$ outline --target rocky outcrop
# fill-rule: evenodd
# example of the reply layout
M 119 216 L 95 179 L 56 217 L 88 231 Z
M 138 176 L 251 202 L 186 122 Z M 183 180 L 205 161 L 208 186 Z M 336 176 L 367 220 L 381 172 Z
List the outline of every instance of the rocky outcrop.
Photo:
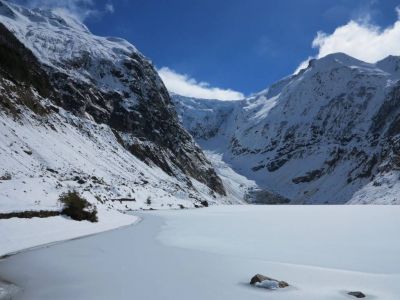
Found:
M 84 25 L 49 11 L 29 10 L 19 6 L 0 1 L 0 85 L 2 90 L 0 94 L 0 109 L 15 117 L 27 108 L 39 117 L 58 112 L 60 108 L 73 113 L 80 118 L 85 118 L 111 127 L 119 142 L 133 154 L 151 166 L 157 166 L 169 175 L 186 182 L 189 188 L 195 189 L 192 180 L 194 179 L 206 185 L 213 191 L 221 195 L 226 195 L 221 181 L 211 165 L 190 135 L 180 124 L 169 94 L 151 63 L 131 45 L 122 39 L 97 37 L 91 34 Z
M 288 199 L 282 196 L 272 192 L 266 190 L 256 189 L 249 189 L 249 190 L 245 196 L 245 199 L 248 203 L 255 204 L 271 205 L 278 204 L 286 204 L 290 203 L 290 199 Z
M 356 298 L 364 298 L 366 297 L 365 294 L 359 291 L 351 291 L 353 292 L 348 292 L 347 294 Z
M 3 300 L 10 299 L 11 299 L 17 295 L 21 290 L 19 287 L 8 281 L 4 280 L 1 277 L 0 279 L 0 299 L 5 299 Z
M 52 95 L 52 88 L 48 77 L 46 73 L 41 67 L 38 61 L 31 51 L 24 46 L 4 25 L 0 23 L 0 82 L 2 89 L 0 95 L 0 108 L 11 114 L 16 115 L 20 112 L 19 106 L 23 106 L 28 108 L 34 112 L 41 115 L 45 114 L 49 111 L 38 101 L 34 99 L 38 97 L 34 94 L 33 90 L 37 92 L 39 96 L 44 98 Z
M 251 278 L 250 283 L 252 285 L 256 285 L 262 283 L 266 281 L 269 282 L 274 282 L 276 283 L 278 288 L 285 288 L 289 286 L 289 284 L 288 283 L 284 281 L 280 281 L 263 275 L 261 274 L 257 274 Z

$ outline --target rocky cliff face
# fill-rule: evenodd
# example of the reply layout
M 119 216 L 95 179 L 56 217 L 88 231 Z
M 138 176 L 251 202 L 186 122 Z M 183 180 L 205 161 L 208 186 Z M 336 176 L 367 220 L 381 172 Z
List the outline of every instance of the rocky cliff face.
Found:
M 59 117 L 69 116 L 82 122 L 91 123 L 110 128 L 117 147 L 121 146 L 150 167 L 158 167 L 169 176 L 175 178 L 182 183 L 182 188 L 192 190 L 195 194 L 198 183 L 208 187 L 210 192 L 225 196 L 225 191 L 221 181 L 211 165 L 190 135 L 180 124 L 170 97 L 157 73 L 149 61 L 130 44 L 122 39 L 93 36 L 84 25 L 69 17 L 48 11 L 27 9 L 23 7 L 0 1 L 0 109 L 4 117 L 22 120 L 32 118 L 51 127 L 55 118 L 62 122 Z M 2 152 L 2 156 L 9 155 Z
M 203 147 L 223 153 L 224 160 L 233 166 L 236 171 L 251 179 L 255 179 L 259 186 L 288 198 L 294 203 L 400 203 L 400 199 L 397 193 L 399 189 L 399 117 L 400 57 L 389 57 L 375 64 L 368 64 L 345 55 L 338 53 L 311 62 L 308 68 L 273 85 L 266 90 L 244 101 L 230 102 L 206 101 L 174 97 L 184 125 L 198 140 Z

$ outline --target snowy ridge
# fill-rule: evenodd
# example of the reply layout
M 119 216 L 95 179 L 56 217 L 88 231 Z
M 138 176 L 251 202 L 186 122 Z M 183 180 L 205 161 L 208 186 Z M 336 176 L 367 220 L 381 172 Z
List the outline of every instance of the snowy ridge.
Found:
M 67 112 L 63 111 L 60 115 L 53 115 L 44 125 L 39 121 L 31 117 L 16 123 L 3 115 L 0 124 L 0 131 L 3 138 L 0 142 L 0 154 L 4 159 L 0 169 L 0 174 L 8 173 L 12 179 L 0 181 L 0 195 L 2 212 L 46 209 L 51 210 L 56 210 L 60 207 L 56 200 L 61 193 L 74 189 L 79 191 L 97 205 L 118 210 L 130 210 L 154 208 L 160 209 L 165 208 L 193 207 L 195 203 L 194 199 L 207 199 L 211 203 L 216 202 L 214 198 L 209 196 L 209 189 L 200 183 L 196 183 L 198 196 L 194 191 L 185 191 L 186 185 L 177 178 L 169 176 L 158 167 L 151 167 L 134 156 L 116 141 L 116 137 L 108 126 L 80 119 Z M 119 199 L 127 199 L 127 201 L 116 201 Z M 151 204 L 147 203 L 150 198 Z
M 400 204 L 400 198 L 396 195 L 399 189 L 398 138 L 399 102 L 400 58 L 392 56 L 374 64 L 365 63 L 341 53 L 337 53 L 310 62 L 309 67 L 292 76 L 285 78 L 264 91 L 244 100 L 231 102 L 205 101 L 174 96 L 182 122 L 204 149 L 221 153 L 224 161 L 238 173 L 255 181 L 260 187 L 284 196 L 296 203 L 361 203 Z
M 60 194 L 75 189 L 86 199 L 97 207 L 99 223 L 91 223 L 86 221 L 76 222 L 61 216 L 42 219 L 12 219 L 0 220 L 0 256 L 40 245 L 96 233 L 132 224 L 138 221 L 137 217 L 119 212 L 144 209 L 175 209 L 199 207 L 204 199 L 210 204 L 239 202 L 241 198 L 216 198 L 205 185 L 192 179 L 195 189 L 188 189 L 184 181 L 168 175 L 159 168 L 149 166 L 134 156 L 116 141 L 116 137 L 108 126 L 79 118 L 63 110 L 60 115 L 54 115 L 44 123 L 27 114 L 24 120 L 15 121 L 0 112 L 0 157 L 2 161 L 0 168 L 0 175 L 9 174 L 11 180 L 0 180 L 0 213 L 37 210 L 60 210 L 61 206 L 57 200 Z
M 241 202 L 241 198 L 228 195 L 212 165 L 190 135 L 180 124 L 169 94 L 152 64 L 127 41 L 117 38 L 95 36 L 80 22 L 58 11 L 32 10 L 0 0 L 0 161 L 0 213 L 36 210 L 61 210 L 58 199 L 63 192 L 76 190 L 97 207 L 99 214 L 99 223 L 76 222 L 60 217 L 20 220 L 12 219 L 0 220 L 1 228 L 6 228 L 0 239 L 0 255 L 35 245 L 97 232 L 133 223 L 137 219 L 119 212 L 143 209 L 177 209 L 201 207 L 211 204 Z M 31 236 L 30 227 L 22 224 L 31 224 L 37 234 Z
M 88 82 L 94 81 L 103 88 L 123 91 L 123 87 L 116 78 L 107 73 L 107 63 L 112 62 L 118 69 L 122 68 L 123 63 L 129 60 L 132 53 L 141 55 L 134 46 L 125 40 L 119 38 L 109 37 L 101 37 L 91 34 L 86 26 L 67 14 L 65 14 L 61 11 L 54 11 L 38 9 L 28 9 L 24 7 L 10 3 L 0 1 L 0 21 L 28 48 L 32 51 L 39 61 L 61 72 L 65 72 Z M 98 65 L 104 63 L 106 64 L 100 69 Z M 71 67 L 71 65 L 78 66 L 78 68 Z
M 4 36 L 0 44 L 5 55 L 0 64 L 0 85 L 2 100 L 0 108 L 5 114 L 2 133 L 7 137 L 1 153 L 3 159 L 11 161 L 2 167 L 1 173 L 19 173 L 21 177 L 42 175 L 50 169 L 55 171 L 52 177 L 60 179 L 61 173 L 73 172 L 90 177 L 99 171 L 109 184 L 116 184 L 113 180 L 117 177 L 127 186 L 149 185 L 149 189 L 160 199 L 157 189 L 161 189 L 174 199 L 191 199 L 192 206 L 197 201 L 216 198 L 216 194 L 225 195 L 224 187 L 209 162 L 190 136 L 180 125 L 167 91 L 151 63 L 128 42 L 119 38 L 99 37 L 90 33 L 86 26 L 60 11 L 32 10 L 0 0 L 0 27 Z M 26 164 L 9 158 L 12 153 L 7 145 L 11 136 L 7 133 L 19 124 L 23 124 L 21 130 L 30 128 L 31 132 L 25 135 L 28 141 L 21 141 L 25 148 L 33 148 L 31 160 L 37 160 L 21 169 L 14 164 Z M 56 148 L 52 151 L 42 151 L 38 142 L 50 131 L 56 133 L 52 141 Z M 130 192 L 119 192 L 116 186 L 112 192 L 103 194 L 108 200 L 120 197 L 130 198 Z M 75 151 L 73 137 L 82 148 L 92 149 L 83 156 L 83 150 Z M 62 125 L 68 125 L 69 133 L 64 132 Z M 133 208 L 140 208 L 144 203 L 140 201 Z M 90 170 L 83 168 L 86 164 L 91 165 Z M 111 147 L 102 147 L 106 141 Z M 159 181 L 161 187 L 153 186 Z M 158 206 L 153 202 L 149 207 Z M 10 66 L 9 61 L 17 62 Z M 169 204 L 176 207 L 177 202 Z M 136 167 L 129 165 L 130 160 Z M 170 183 L 162 185 L 165 180 Z M 148 172 L 146 176 L 140 174 Z

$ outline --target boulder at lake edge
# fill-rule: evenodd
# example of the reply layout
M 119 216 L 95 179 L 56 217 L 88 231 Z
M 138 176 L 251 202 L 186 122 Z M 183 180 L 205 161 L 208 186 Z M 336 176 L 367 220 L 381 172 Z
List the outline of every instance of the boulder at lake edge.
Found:
M 274 281 L 278 283 L 279 288 L 284 288 L 289 286 L 289 284 L 288 283 L 284 281 L 280 281 L 263 275 L 261 274 L 257 274 L 251 278 L 250 283 L 251 285 L 255 285 L 256 283 L 260 283 L 267 280 L 272 281 Z
M 353 292 L 348 292 L 348 295 L 353 296 L 357 298 L 364 298 L 366 297 L 365 294 L 359 291 L 351 291 Z

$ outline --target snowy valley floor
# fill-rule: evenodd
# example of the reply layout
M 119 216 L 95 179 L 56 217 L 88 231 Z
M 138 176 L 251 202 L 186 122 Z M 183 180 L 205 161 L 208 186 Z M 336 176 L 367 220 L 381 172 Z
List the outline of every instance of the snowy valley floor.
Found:
M 400 292 L 400 241 L 399 237 L 400 219 L 400 206 L 218 206 L 205 209 L 174 211 L 160 211 L 141 213 L 142 223 L 89 237 L 27 251 L 0 261 L 0 278 L 5 278 L 23 289 L 13 299 L 181 299 L 240 299 L 325 300 L 356 299 L 346 295 L 346 291 L 360 290 L 368 295 L 366 299 L 398 300 Z M 293 287 L 276 291 L 270 291 L 249 286 L 248 281 L 256 272 L 286 281 Z

